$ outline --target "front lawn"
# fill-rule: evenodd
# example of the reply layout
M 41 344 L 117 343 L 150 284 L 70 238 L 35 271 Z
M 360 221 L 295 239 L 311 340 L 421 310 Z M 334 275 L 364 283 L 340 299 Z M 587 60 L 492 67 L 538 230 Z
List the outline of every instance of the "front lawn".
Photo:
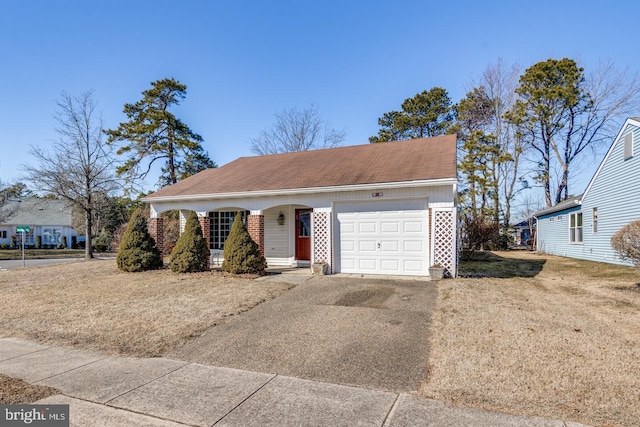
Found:
M 640 272 L 628 267 L 522 252 L 486 253 L 459 266 L 464 278 L 435 282 L 439 292 L 432 327 L 432 338 L 429 358 L 430 374 L 420 388 L 420 395 L 465 406 L 578 421 L 592 425 L 613 426 L 640 426 Z
M 197 336 L 207 329 L 280 294 L 291 288 L 291 284 L 259 282 L 248 278 L 228 277 L 216 272 L 176 274 L 165 269 L 140 273 L 124 273 L 117 270 L 115 260 L 95 260 L 68 264 L 0 271 L 0 294 L 3 304 L 0 314 L 0 336 L 31 339 L 47 344 L 58 344 L 122 355 L 145 357 L 160 356 Z

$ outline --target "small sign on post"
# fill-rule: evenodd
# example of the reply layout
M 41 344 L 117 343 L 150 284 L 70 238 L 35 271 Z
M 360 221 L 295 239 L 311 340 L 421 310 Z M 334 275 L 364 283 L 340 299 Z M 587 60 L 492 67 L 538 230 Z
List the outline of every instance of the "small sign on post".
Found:
M 16 232 L 22 233 L 22 255 L 23 267 L 25 267 L 25 234 L 30 232 L 30 227 L 28 226 L 17 226 L 16 228 Z

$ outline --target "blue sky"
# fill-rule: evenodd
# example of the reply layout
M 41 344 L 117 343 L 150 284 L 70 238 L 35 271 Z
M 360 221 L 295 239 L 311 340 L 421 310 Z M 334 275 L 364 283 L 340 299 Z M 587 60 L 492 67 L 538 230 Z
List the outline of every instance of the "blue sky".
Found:
M 346 145 L 363 144 L 378 131 L 377 119 L 385 113 L 398 108 L 404 99 L 437 85 L 446 88 L 456 103 L 463 95 L 471 79 L 500 57 L 507 64 L 517 62 L 525 68 L 547 58 L 571 57 L 589 70 L 606 58 L 633 72 L 640 70 L 640 58 L 633 49 L 637 35 L 637 7 L 630 2 L 539 1 L 535 2 L 487 1 L 311 1 L 119 1 L 0 1 L 0 80 L 5 81 L 0 102 L 0 181 L 12 181 L 20 178 L 19 164 L 33 162 L 28 153 L 29 145 L 47 146 L 55 137 L 53 116 L 56 101 L 63 90 L 73 95 L 93 89 L 107 128 L 115 128 L 124 119 L 123 104 L 136 102 L 153 81 L 172 76 L 188 86 L 187 98 L 174 113 L 204 138 L 204 147 L 220 166 L 238 157 L 252 155 L 247 141 L 273 122 L 275 112 L 294 107 L 304 108 L 313 103 L 333 127 L 348 130 Z M 585 179 L 573 184 L 576 191 L 586 186 Z

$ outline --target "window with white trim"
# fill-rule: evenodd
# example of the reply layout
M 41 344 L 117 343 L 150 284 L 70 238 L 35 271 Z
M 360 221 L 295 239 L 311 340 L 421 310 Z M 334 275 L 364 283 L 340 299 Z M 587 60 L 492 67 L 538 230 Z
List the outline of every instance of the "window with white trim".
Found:
M 62 231 L 60 228 L 43 228 L 42 242 L 43 244 L 52 245 L 56 245 L 61 243 L 61 239 Z
M 570 226 L 569 231 L 570 243 L 583 243 L 583 216 L 582 212 L 569 213 L 570 219 L 569 224 Z
M 633 157 L 633 133 L 629 133 L 624 136 L 624 159 L 626 160 L 632 157 Z
M 5 230 L 0 230 L 0 238 L 2 239 L 6 239 L 7 237 L 7 231 Z
M 224 250 L 224 243 L 228 237 L 232 225 L 238 211 L 215 211 L 209 213 L 210 227 L 210 249 Z M 249 212 L 247 211 L 240 211 L 242 216 L 242 220 L 246 223 Z
M 598 231 L 598 212 L 597 207 L 594 207 L 592 211 L 592 223 L 593 233 L 597 233 Z

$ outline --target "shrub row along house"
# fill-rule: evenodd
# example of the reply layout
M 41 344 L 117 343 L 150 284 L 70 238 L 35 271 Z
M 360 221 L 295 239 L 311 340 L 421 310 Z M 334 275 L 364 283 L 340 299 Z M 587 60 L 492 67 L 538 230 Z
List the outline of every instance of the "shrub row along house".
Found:
M 0 217 L 5 218 L 0 225 L 0 248 L 16 247 L 22 243 L 22 233 L 16 230 L 20 227 L 25 227 L 30 230 L 24 234 L 25 247 L 35 248 L 39 241 L 41 247 L 54 248 L 61 246 L 66 242 L 66 246 L 70 247 L 76 235 L 76 231 L 72 226 L 72 209 L 65 201 L 45 199 L 27 198 L 20 201 L 6 201 L 0 209 L 2 210 Z
M 624 124 L 583 194 L 569 199 L 555 206 L 536 213 L 537 221 L 537 247 L 539 251 L 551 254 L 603 262 L 632 265 L 621 260 L 612 248 L 610 243 L 613 235 L 624 226 L 635 220 L 640 219 L 640 198 L 637 193 L 640 186 L 640 118 L 629 118 Z
M 429 265 L 442 264 L 450 275 L 455 275 L 457 265 L 456 240 L 456 135 L 262 156 L 240 158 L 219 168 L 208 169 L 148 196 L 143 200 L 151 204 L 150 228 L 158 246 L 162 247 L 162 219 L 158 214 L 170 210 L 179 210 L 182 224 L 191 210 L 196 212 L 215 261 L 220 262 L 224 256 L 224 244 L 236 214 L 240 212 L 252 237 L 266 258 L 269 266 L 307 266 L 311 263 L 325 262 L 332 273 L 411 275 L 428 275 Z

